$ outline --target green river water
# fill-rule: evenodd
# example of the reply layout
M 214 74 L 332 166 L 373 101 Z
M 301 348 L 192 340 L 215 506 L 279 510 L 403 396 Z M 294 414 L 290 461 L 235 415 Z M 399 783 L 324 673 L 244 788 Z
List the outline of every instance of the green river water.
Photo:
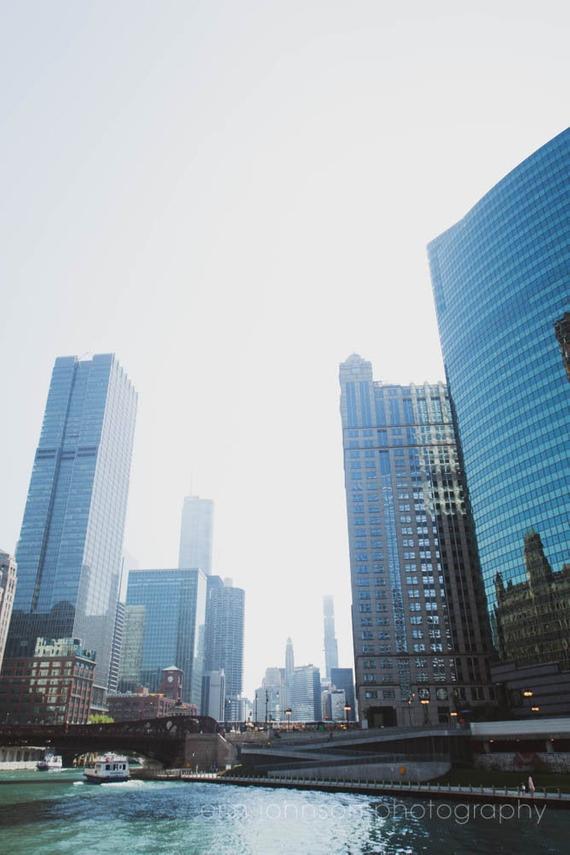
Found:
M 128 853 L 242 855 L 272 855 L 276 853 L 311 855 L 334 855 L 347 853 L 434 853 L 441 855 L 456 853 L 507 853 L 511 855 L 541 855 L 570 852 L 570 812 L 547 808 L 540 817 L 537 809 L 529 817 L 527 808 L 519 814 L 490 804 L 474 813 L 473 805 L 422 800 L 382 798 L 365 796 L 197 783 L 132 781 L 98 786 L 84 784 L 78 771 L 53 773 L 24 772 L 0 773 L 0 855 L 97 855 L 101 853 Z

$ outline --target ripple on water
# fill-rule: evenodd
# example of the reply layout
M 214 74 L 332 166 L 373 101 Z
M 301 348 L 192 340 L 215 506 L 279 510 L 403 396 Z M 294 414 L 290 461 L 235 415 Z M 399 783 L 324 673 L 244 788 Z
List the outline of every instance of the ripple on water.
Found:
M 70 780 L 66 786 L 50 787 L 49 782 L 24 786 L 11 795 L 17 802 L 0 807 L 0 825 L 2 829 L 2 851 L 15 855 L 106 855 L 110 853 L 151 853 L 155 855 L 193 855 L 198 852 L 219 855 L 271 855 L 305 853 L 309 855 L 409 855 L 455 853 L 513 853 L 520 855 L 556 855 L 565 851 L 567 815 L 553 810 L 540 825 L 529 822 L 500 823 L 478 819 L 463 824 L 411 811 L 414 801 L 401 801 L 395 810 L 393 800 L 353 795 L 188 783 L 132 781 L 102 786 L 84 786 L 82 781 Z M 1 787 L 0 799 L 10 787 Z

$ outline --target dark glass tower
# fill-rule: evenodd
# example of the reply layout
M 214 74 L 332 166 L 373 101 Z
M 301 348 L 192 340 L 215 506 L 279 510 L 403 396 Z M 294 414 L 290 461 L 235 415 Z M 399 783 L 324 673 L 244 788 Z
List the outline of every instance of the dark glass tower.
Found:
M 498 183 L 461 220 L 429 245 L 432 280 L 447 378 L 459 434 L 487 597 L 499 652 L 516 667 L 552 663 L 570 669 L 568 610 L 542 608 L 514 613 L 515 601 L 524 602 L 523 591 L 508 593 L 512 586 L 537 586 L 530 568 L 536 564 L 532 554 L 541 555 L 544 580 L 556 577 L 570 560 L 570 386 L 567 379 L 568 361 L 567 313 L 570 305 L 570 130 L 566 130 L 539 149 Z M 517 623 L 526 625 L 535 639 L 534 644 L 513 645 L 513 630 Z M 543 711 L 560 712 L 552 698 L 543 701 Z M 507 624 L 510 643 L 503 643 Z
M 33 657 L 37 638 L 77 638 L 96 653 L 95 682 L 102 688 L 108 687 L 121 568 L 123 538 L 136 411 L 136 392 L 113 354 L 106 354 L 83 360 L 73 357 L 57 358 L 54 365 L 40 439 L 35 458 L 19 542 L 17 547 L 18 581 L 6 652 L 9 657 Z
M 360 716 L 372 726 L 448 723 L 452 711 L 467 715 L 495 700 L 490 686 L 488 661 L 491 649 L 483 591 L 472 534 L 446 387 L 443 383 L 402 386 L 373 381 L 371 363 L 354 354 L 340 366 L 341 405 L 353 604 L 352 611 L 357 699 Z

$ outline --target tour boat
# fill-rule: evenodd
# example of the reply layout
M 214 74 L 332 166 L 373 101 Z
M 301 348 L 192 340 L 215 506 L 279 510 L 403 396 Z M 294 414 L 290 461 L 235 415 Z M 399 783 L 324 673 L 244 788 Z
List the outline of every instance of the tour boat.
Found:
M 63 766 L 62 761 L 62 756 L 54 754 L 50 752 L 46 752 L 43 759 L 39 760 L 36 765 L 36 769 L 39 771 L 54 771 L 61 770 Z
M 87 783 L 93 783 L 97 784 L 128 781 L 130 776 L 128 760 L 126 756 L 109 753 L 96 758 L 93 766 L 84 771 L 84 776 Z

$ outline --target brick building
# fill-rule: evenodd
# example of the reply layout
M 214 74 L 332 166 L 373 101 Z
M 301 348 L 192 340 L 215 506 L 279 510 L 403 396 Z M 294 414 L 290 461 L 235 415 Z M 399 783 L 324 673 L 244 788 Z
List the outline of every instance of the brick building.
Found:
M 85 649 L 79 639 L 65 638 L 52 639 L 39 637 L 35 642 L 34 656 L 6 659 L 0 679 L 0 721 L 5 723 L 32 724 L 79 724 L 87 722 L 91 703 L 95 665 L 95 653 Z

